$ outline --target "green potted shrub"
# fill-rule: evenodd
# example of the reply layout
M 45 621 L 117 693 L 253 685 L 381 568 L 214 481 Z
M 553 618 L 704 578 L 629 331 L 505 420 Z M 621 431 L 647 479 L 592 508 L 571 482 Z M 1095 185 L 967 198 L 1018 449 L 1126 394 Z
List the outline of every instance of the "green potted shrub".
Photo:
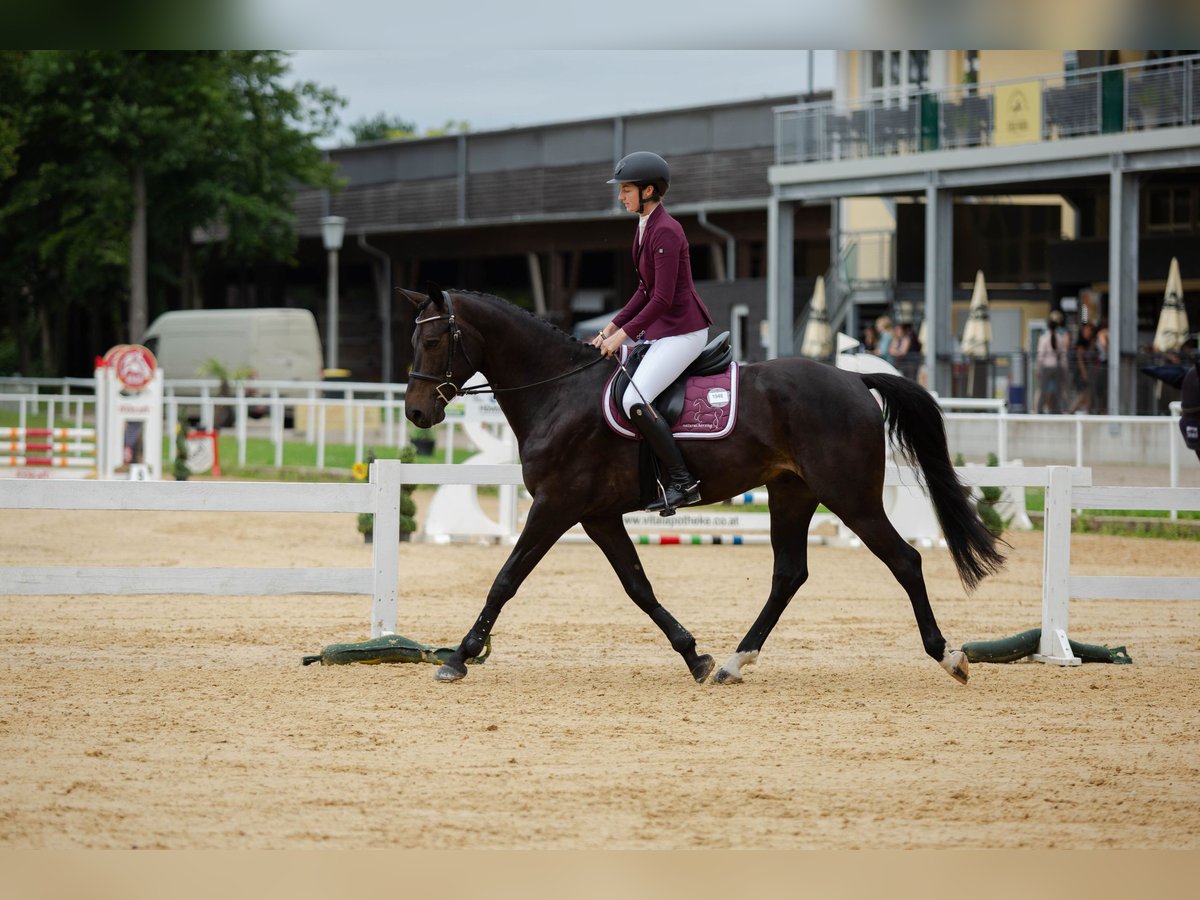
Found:
M 399 530 L 398 541 L 411 541 L 411 534 L 416 531 L 417 525 L 416 518 L 417 507 L 412 495 L 415 485 L 405 484 L 401 486 Z M 362 534 L 366 543 L 372 543 L 374 532 L 374 517 L 372 513 L 358 513 L 357 522 L 357 529 Z M 399 450 L 398 459 L 403 463 L 413 463 L 416 458 L 416 450 L 411 446 L 405 446 Z M 367 454 L 367 468 L 377 458 L 371 449 Z
M 412 495 L 415 488 L 415 484 L 407 483 L 401 486 L 400 504 L 399 541 L 410 541 L 412 533 L 416 531 L 417 525 L 416 519 L 417 507 Z M 413 463 L 416 459 L 417 453 L 413 446 L 406 446 L 399 449 L 398 457 L 401 463 Z
M 219 380 L 218 397 L 228 398 L 234 396 L 234 385 L 253 377 L 253 369 L 245 366 L 230 370 L 218 359 L 210 357 L 199 367 L 198 373 L 202 376 L 212 377 Z M 217 428 L 231 427 L 237 418 L 233 407 L 222 405 L 215 410 L 213 426 Z M 260 415 L 265 413 L 265 409 L 254 411 Z
M 185 411 L 180 407 L 175 436 L 175 447 L 176 453 L 173 465 L 173 473 L 176 481 L 187 481 L 190 473 L 187 463 L 188 454 L 187 435 L 188 425 Z
M 431 428 L 410 428 L 410 435 L 416 454 L 424 456 L 430 456 L 434 453 L 435 447 L 435 436 Z
M 1011 519 L 1006 520 L 1002 519 L 995 507 L 1002 498 L 1002 488 L 994 486 L 980 486 L 980 496 L 975 502 L 976 509 L 985 528 L 994 536 L 998 538 L 1002 536 Z M 989 453 L 987 459 L 987 465 L 993 467 L 998 466 L 998 457 L 993 453 Z M 963 454 L 957 454 L 954 465 L 963 466 Z

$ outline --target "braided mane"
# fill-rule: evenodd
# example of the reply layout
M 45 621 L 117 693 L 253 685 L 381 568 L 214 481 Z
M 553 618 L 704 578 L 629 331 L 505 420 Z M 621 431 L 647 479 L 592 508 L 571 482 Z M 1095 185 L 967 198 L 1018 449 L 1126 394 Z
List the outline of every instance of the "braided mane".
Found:
M 477 291 L 453 289 L 452 293 L 461 296 L 476 298 L 495 305 L 503 309 L 510 309 L 515 312 L 521 312 L 550 336 L 578 347 L 590 346 L 562 329 L 556 325 L 537 315 L 533 312 L 496 295 Z

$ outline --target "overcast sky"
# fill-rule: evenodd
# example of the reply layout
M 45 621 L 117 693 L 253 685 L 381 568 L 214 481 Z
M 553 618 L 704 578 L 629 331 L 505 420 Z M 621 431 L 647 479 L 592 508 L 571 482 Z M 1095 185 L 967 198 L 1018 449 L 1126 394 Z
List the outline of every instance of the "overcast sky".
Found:
M 448 54 L 443 51 L 341 50 L 303 50 L 291 52 L 292 77 L 332 87 L 349 102 L 341 113 L 342 127 L 334 139 L 322 142 L 328 147 L 352 142 L 348 125 L 382 112 L 415 124 L 419 131 L 443 126 L 448 120 L 467 121 L 472 132 L 617 115 L 669 108 L 801 94 L 808 90 L 808 59 L 813 52 L 815 88 L 831 88 L 833 79 L 833 51 L 783 50 L 657 50 L 650 54 L 643 50 L 505 50 Z

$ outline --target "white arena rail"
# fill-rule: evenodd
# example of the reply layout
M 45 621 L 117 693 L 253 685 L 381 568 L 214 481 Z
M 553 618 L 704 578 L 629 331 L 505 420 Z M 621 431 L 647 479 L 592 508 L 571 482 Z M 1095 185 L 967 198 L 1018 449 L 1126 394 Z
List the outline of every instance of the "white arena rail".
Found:
M 1069 602 L 1073 599 L 1200 600 L 1200 577 L 1166 576 L 1071 576 L 1070 571 L 1071 509 L 1200 510 L 1200 488 L 1176 488 L 1125 486 L 1105 486 L 1091 487 L 1074 485 L 1067 467 L 1049 467 L 1049 484 L 1046 490 L 1042 622 L 1041 638 L 1036 660 L 1057 665 L 1079 665 L 1081 661 L 1070 649 L 1068 634 Z
M 519 465 L 495 466 L 421 465 L 381 459 L 372 464 L 369 483 L 356 484 L 234 482 L 122 481 L 63 482 L 15 480 L 0 482 L 0 508 L 18 509 L 276 512 L 374 513 L 377 534 L 396 534 L 399 530 L 400 484 L 522 484 Z M 372 596 L 371 637 L 395 632 L 397 620 L 399 541 L 375 540 L 372 568 L 190 568 L 174 567 L 0 567 L 0 592 L 8 595 L 51 596 L 82 594 L 190 594 L 248 596 L 287 594 L 368 594 Z
M 400 484 L 522 485 L 520 465 L 485 465 L 411 464 L 382 459 L 372 465 L 369 482 L 362 484 L 95 481 L 91 482 L 0 481 L 0 508 L 18 509 L 374 513 L 379 534 L 398 532 Z M 1068 647 L 1067 616 L 1070 597 L 1200 600 L 1200 577 L 1070 576 L 1071 509 L 1200 509 L 1200 489 L 1125 487 L 1091 487 L 1091 469 L 1064 467 L 972 467 L 955 469 L 964 483 L 977 486 L 1047 486 L 1046 503 L 1042 641 L 1036 659 L 1064 665 L 1079 664 Z M 371 637 L 396 632 L 400 543 L 382 540 L 374 542 L 372 568 L 219 568 L 191 569 L 171 567 L 0 567 L 0 591 L 12 595 L 121 594 L 196 594 L 250 596 L 297 593 L 371 594 Z M 917 484 L 915 470 L 889 468 L 884 481 L 891 486 Z
M 112 481 L 66 482 L 16 480 L 0 483 L 0 507 L 12 509 L 124 510 L 259 512 L 374 512 L 380 533 L 399 533 L 400 462 L 386 461 L 372 470 L 370 482 L 361 484 Z M 373 568 L 279 568 L 73 567 L 0 567 L 0 592 L 13 595 L 124 594 L 187 594 L 257 596 L 279 594 L 372 594 L 372 636 L 395 629 L 398 558 L 398 542 L 378 541 L 373 544 Z

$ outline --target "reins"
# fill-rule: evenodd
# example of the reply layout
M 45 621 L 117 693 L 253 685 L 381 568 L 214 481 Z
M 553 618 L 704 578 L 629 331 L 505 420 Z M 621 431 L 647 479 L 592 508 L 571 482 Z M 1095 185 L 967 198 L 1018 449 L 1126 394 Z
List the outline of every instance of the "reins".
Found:
M 465 396 L 482 393 L 497 393 L 523 390 L 547 384 L 564 379 L 584 370 L 604 360 L 603 355 L 578 367 L 543 380 L 523 385 L 510 387 L 495 387 L 489 382 L 482 385 L 457 389 L 459 394 Z
M 563 373 L 532 383 L 510 387 L 496 387 L 489 382 L 471 387 L 460 387 L 453 383 L 453 363 L 455 350 L 460 348 L 469 365 L 478 372 L 479 368 L 471 359 L 462 340 L 461 332 L 457 324 L 450 293 L 442 291 L 447 310 L 446 314 L 417 319 L 414 324 L 418 326 L 425 323 L 444 320 L 448 321 L 452 345 L 447 359 L 445 375 L 439 376 L 413 371 L 408 377 L 437 383 L 435 390 L 442 402 L 449 404 L 456 396 L 467 396 L 485 393 L 497 393 L 519 391 L 559 381 L 578 373 L 604 360 L 602 355 L 582 365 Z M 441 390 L 448 386 L 453 392 L 448 398 Z

